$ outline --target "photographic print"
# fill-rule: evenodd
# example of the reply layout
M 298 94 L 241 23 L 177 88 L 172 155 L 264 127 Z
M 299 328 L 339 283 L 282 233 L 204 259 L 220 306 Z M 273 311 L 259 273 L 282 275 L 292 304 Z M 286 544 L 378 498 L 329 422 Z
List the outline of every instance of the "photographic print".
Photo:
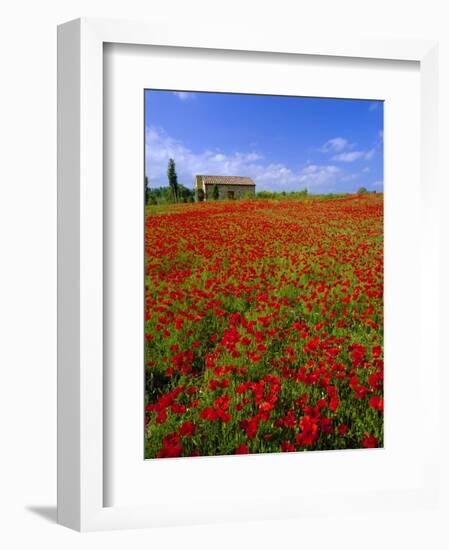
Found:
M 177 91 L 145 90 L 145 228 L 145 365 L 145 459 L 368 448 L 383 447 L 383 101 Z

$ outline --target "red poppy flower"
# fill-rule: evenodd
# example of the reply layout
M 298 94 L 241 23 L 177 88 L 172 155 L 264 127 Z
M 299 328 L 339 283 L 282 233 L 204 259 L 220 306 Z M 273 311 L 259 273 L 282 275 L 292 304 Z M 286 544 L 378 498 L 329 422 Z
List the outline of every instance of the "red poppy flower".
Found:
M 327 417 L 322 417 L 324 418 L 320 418 L 319 424 L 320 428 L 324 433 L 328 434 L 332 433 L 332 419 Z
M 337 410 L 338 409 L 340 405 L 340 400 L 336 397 L 332 397 L 329 403 L 329 410 L 333 412 Z
M 374 448 L 378 446 L 378 439 L 374 436 L 367 433 L 365 433 L 365 435 L 362 441 L 362 443 L 363 447 L 368 448 Z
M 383 411 L 383 398 L 379 396 L 375 395 L 376 396 L 372 396 L 369 401 L 370 405 L 370 407 L 374 409 L 374 410 Z
M 196 427 L 194 423 L 189 421 L 185 421 L 181 426 L 179 432 L 182 436 L 193 435 L 195 432 Z
M 182 453 L 182 446 L 178 444 L 168 447 L 163 447 L 157 454 L 157 458 L 169 458 L 180 457 Z
M 296 443 L 297 441 L 297 445 L 310 447 L 317 441 L 318 437 L 318 426 L 314 420 L 309 416 L 303 416 L 300 421 L 299 424 L 301 431 L 297 436 Z
M 295 452 L 296 450 L 295 446 L 288 441 L 283 441 L 281 445 L 281 451 L 284 452 Z
M 345 435 L 348 431 L 348 426 L 346 424 L 342 424 L 338 427 L 338 431 L 339 435 Z
M 200 413 L 200 418 L 204 420 L 212 421 L 217 419 L 217 415 L 215 411 L 212 407 L 208 406 Z

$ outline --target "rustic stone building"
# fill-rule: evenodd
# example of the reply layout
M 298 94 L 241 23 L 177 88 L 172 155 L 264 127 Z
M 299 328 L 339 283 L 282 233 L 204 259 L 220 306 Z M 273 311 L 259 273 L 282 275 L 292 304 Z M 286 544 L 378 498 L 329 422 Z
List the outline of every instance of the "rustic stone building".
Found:
M 204 194 L 204 200 L 212 200 L 215 185 L 217 186 L 219 199 L 239 199 L 248 196 L 255 196 L 255 183 L 250 177 L 232 176 L 202 175 L 196 175 L 195 180 L 195 193 L 197 201 L 199 190 L 202 190 Z

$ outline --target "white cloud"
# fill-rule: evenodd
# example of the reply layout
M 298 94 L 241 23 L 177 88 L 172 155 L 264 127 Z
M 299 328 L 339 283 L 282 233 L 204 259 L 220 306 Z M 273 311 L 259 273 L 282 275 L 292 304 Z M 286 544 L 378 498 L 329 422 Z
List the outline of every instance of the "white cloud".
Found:
M 351 163 L 357 160 L 369 160 L 375 155 L 375 148 L 368 151 L 354 150 L 356 143 L 351 143 L 346 139 L 342 137 L 337 137 L 329 140 L 319 149 L 320 152 L 329 153 L 334 153 L 330 160 L 341 162 Z
M 324 186 L 332 186 L 336 183 L 337 177 L 341 170 L 338 167 L 330 165 L 308 165 L 297 171 L 294 171 L 282 164 L 269 164 L 265 166 L 261 165 L 253 166 L 251 175 L 257 183 L 260 191 L 265 189 L 274 191 L 287 190 L 297 190 L 305 188 L 312 192 L 317 191 L 321 191 Z
M 376 150 L 372 149 L 368 151 L 349 151 L 341 153 L 332 157 L 332 160 L 344 162 L 353 162 L 361 159 L 366 160 L 370 160 L 374 155 L 375 151 Z
M 301 183 L 312 190 L 317 187 L 336 183 L 337 177 L 340 173 L 340 168 L 332 165 L 309 165 L 300 171 L 299 178 Z
M 340 137 L 336 137 L 327 141 L 320 149 L 321 152 L 333 152 L 338 153 L 350 147 L 349 142 L 344 138 Z
M 248 176 L 254 179 L 258 190 L 298 190 L 307 187 L 311 192 L 318 191 L 327 191 L 334 187 L 337 182 L 341 171 L 339 167 L 332 165 L 325 165 L 309 164 L 298 170 L 294 170 L 282 163 L 276 163 L 264 162 L 264 157 L 255 150 L 247 153 L 237 152 L 229 154 L 219 151 L 206 150 L 202 152 L 193 152 L 179 141 L 172 138 L 162 129 L 151 127 L 146 130 L 146 171 L 152 187 L 166 185 L 166 174 L 168 159 L 175 159 L 179 182 L 189 187 L 193 187 L 194 175 L 199 174 L 212 174 Z
M 193 92 L 180 91 L 178 92 L 173 92 L 173 94 L 181 100 L 183 101 L 187 101 L 195 98 L 195 93 Z

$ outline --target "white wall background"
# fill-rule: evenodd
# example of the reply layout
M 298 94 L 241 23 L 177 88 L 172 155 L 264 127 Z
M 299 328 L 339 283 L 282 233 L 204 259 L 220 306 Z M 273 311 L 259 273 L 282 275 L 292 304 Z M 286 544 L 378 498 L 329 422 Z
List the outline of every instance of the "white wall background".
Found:
M 253 25 L 265 28 L 268 34 L 275 28 L 293 34 L 314 28 L 317 36 L 356 29 L 371 36 L 440 38 L 442 47 L 449 50 L 445 1 L 375 0 L 366 3 L 355 0 L 290 0 L 228 0 L 220 2 L 196 0 L 169 0 L 157 2 L 146 0 L 39 0 L 15 0 L 0 7 L 0 152 L 0 546 L 7 549 L 27 547 L 48 548 L 141 548 L 244 548 L 305 547 L 360 548 L 367 549 L 399 545 L 404 548 L 448 548 L 449 535 L 444 525 L 444 512 L 429 511 L 424 514 L 367 517 L 362 514 L 346 519 L 312 519 L 292 521 L 88 534 L 81 535 L 55 525 L 56 483 L 56 24 L 81 16 L 145 19 L 156 18 L 164 25 L 172 18 L 180 18 L 197 34 L 203 25 L 220 24 L 233 33 L 249 32 Z M 442 189 L 442 213 L 449 202 L 447 186 Z M 449 334 L 446 314 L 441 314 L 442 334 Z M 448 265 L 444 262 L 443 280 L 449 280 Z M 444 398 L 447 378 L 445 371 L 441 390 Z M 446 157 L 442 157 L 440 163 L 446 172 Z M 419 437 L 411 444 L 426 444 Z M 446 289 L 441 302 L 448 304 Z M 447 499 L 448 485 L 445 473 L 445 494 Z M 448 112 L 441 111 L 447 125 Z M 443 230 L 448 230 L 446 213 Z

